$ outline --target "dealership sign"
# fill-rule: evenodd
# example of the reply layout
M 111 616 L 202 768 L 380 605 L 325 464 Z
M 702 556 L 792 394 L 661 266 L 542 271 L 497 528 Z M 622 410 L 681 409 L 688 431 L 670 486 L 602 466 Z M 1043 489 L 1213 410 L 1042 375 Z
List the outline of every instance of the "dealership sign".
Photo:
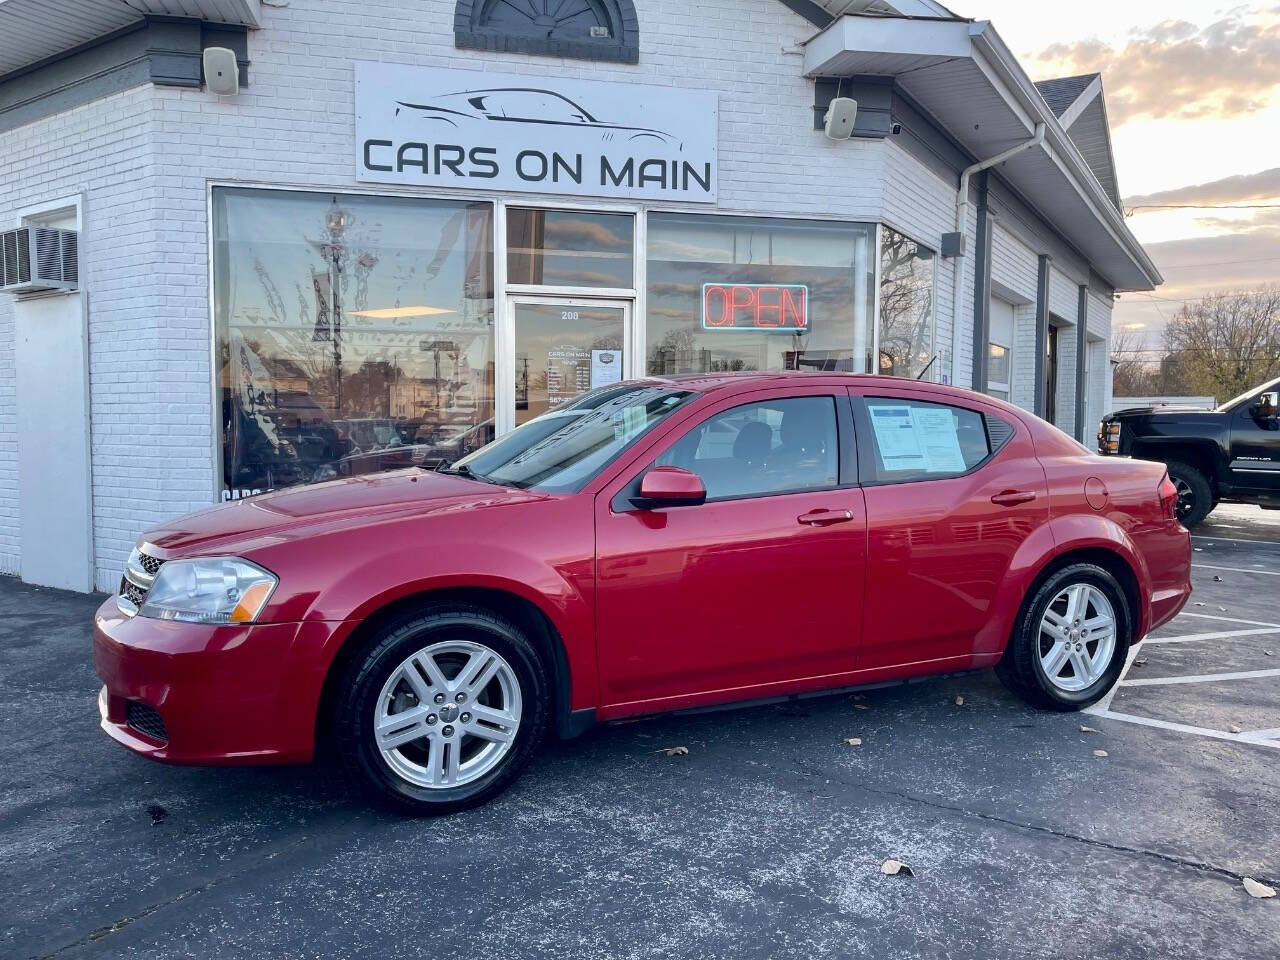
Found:
M 542 76 L 531 77 L 364 62 L 355 63 L 357 180 L 439 187 L 464 187 L 603 197 L 715 202 L 717 187 L 717 96 L 714 92 Z
M 808 328 L 808 289 L 806 285 L 788 284 L 704 283 L 702 290 L 702 327 L 708 330 L 769 330 L 797 333 L 806 332 Z

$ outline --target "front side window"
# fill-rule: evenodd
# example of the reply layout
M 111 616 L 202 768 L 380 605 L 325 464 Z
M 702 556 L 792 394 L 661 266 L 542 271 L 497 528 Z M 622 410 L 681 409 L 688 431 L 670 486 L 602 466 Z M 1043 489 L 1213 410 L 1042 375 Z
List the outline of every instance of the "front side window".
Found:
M 874 225 L 738 217 L 653 213 L 648 218 L 646 324 L 648 374 L 656 376 L 712 372 L 802 370 L 866 372 L 871 368 L 871 318 L 874 295 Z
M 660 465 L 678 466 L 698 474 L 703 481 L 709 500 L 756 496 L 832 487 L 838 484 L 838 439 L 834 399 L 825 395 L 771 400 L 742 405 L 712 416 L 680 439 L 656 462 Z
M 547 492 L 575 492 L 581 489 L 629 445 L 692 398 L 693 392 L 653 385 L 626 385 L 594 390 L 527 422 L 488 446 L 457 462 L 451 471 L 480 480 Z
M 216 370 L 221 401 L 222 499 L 293 485 L 414 465 L 431 468 L 450 463 L 492 439 L 494 387 L 492 205 L 481 203 L 246 189 L 216 188 L 213 195 Z
M 937 479 L 964 474 L 982 462 L 993 450 L 984 416 L 977 411 L 949 405 L 893 398 L 867 398 L 865 402 L 871 428 L 870 433 L 876 479 L 882 482 L 897 482 L 920 479 Z M 1000 430 L 1001 442 L 1009 435 Z
M 934 360 L 934 312 L 933 308 L 934 252 L 888 227 L 881 227 L 880 264 L 879 351 L 878 373 L 913 378 L 937 379 L 939 365 Z

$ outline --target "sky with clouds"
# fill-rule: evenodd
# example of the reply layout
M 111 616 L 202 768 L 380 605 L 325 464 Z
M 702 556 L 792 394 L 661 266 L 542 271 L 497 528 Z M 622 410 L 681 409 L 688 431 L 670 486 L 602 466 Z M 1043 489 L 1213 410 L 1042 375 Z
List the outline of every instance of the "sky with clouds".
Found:
M 1163 324 L 1186 301 L 1216 290 L 1280 282 L 1280 5 L 1272 2 L 1219 6 L 1182 0 L 1077 0 L 1051 17 L 1046 4 L 1024 0 L 947 0 L 948 7 L 962 16 L 990 20 L 1034 80 L 1101 71 L 1121 193 L 1131 229 L 1145 245 L 1166 280 L 1153 294 L 1124 293 L 1116 307 L 1115 326 L 1143 336 L 1148 347 L 1158 347 Z M 1223 205 L 1215 209 L 1143 209 L 1158 205 L 1210 205 Z

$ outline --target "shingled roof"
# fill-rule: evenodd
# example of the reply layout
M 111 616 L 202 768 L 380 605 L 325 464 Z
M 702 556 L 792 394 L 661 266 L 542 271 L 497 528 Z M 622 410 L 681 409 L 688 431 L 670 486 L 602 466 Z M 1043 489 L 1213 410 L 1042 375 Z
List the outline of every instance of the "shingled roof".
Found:
M 1054 114 L 1059 117 L 1074 103 L 1099 74 L 1092 73 L 1035 82 L 1035 86 Z

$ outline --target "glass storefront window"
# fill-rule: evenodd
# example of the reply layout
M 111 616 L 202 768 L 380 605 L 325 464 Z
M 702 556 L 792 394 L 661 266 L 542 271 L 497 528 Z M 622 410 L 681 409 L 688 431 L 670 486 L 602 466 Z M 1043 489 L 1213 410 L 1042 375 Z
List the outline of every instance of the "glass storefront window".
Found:
M 660 376 L 684 373 L 766 370 L 869 370 L 871 359 L 875 227 L 871 225 L 740 217 L 653 213 L 648 221 L 646 328 L 648 374 Z
M 413 465 L 436 467 L 466 455 L 493 437 L 494 385 L 492 204 L 231 188 L 216 188 L 213 194 L 216 370 L 220 390 L 223 499 L 286 486 Z
M 879 354 L 878 373 L 915 378 L 928 369 L 925 379 L 937 379 L 939 364 L 934 360 L 934 314 L 933 310 L 934 252 L 886 226 L 881 229 L 880 267 Z
M 511 284 L 630 289 L 634 285 L 633 216 L 626 214 L 547 210 L 511 207 L 507 210 L 508 280 Z

